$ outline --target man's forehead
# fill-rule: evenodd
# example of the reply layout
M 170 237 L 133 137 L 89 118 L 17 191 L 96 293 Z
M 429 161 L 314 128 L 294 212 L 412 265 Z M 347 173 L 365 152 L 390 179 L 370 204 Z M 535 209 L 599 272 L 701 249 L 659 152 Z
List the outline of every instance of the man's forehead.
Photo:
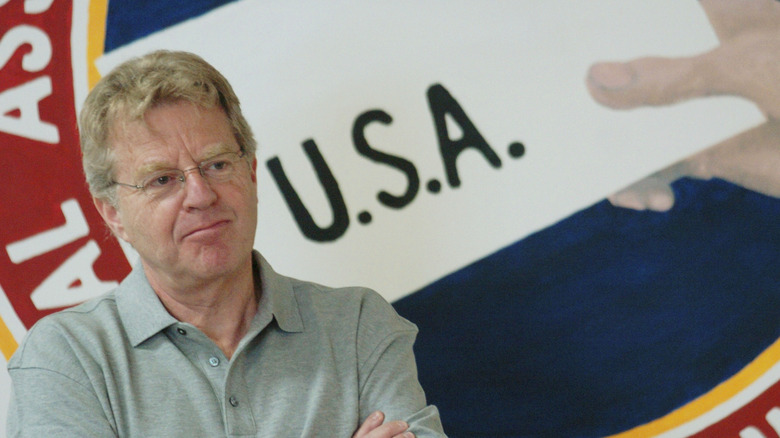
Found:
M 182 129 L 186 130 L 203 125 L 206 121 L 211 124 L 218 124 L 226 131 L 232 131 L 230 120 L 222 107 L 218 105 L 206 106 L 183 100 L 156 104 L 141 113 L 120 107 L 109 116 L 109 126 L 108 133 L 110 138 L 116 140 L 131 140 L 135 137 L 163 137 Z
M 212 107 L 205 107 L 186 101 L 178 101 L 158 105 L 149 109 L 141 116 L 133 115 L 126 112 L 118 112 L 111 122 L 108 131 L 111 144 L 127 143 L 131 145 L 158 142 L 164 143 L 177 141 L 197 135 L 203 138 L 219 139 L 225 143 L 229 137 L 235 143 L 235 137 L 232 126 L 224 110 L 219 105 Z

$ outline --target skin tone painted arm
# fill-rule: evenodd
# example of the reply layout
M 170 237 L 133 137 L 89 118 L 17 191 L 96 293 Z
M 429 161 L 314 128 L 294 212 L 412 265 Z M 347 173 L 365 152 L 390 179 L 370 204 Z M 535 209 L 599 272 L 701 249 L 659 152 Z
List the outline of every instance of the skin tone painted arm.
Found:
M 780 2 L 773 0 L 700 0 L 701 4 L 720 42 L 719 46 L 705 53 L 686 58 L 645 57 L 625 62 L 599 62 L 590 67 L 587 77 L 587 87 L 593 98 L 600 103 L 613 109 L 627 109 L 645 106 L 659 106 L 699 97 L 718 95 L 737 95 L 754 102 L 767 118 L 765 122 L 655 173 L 610 196 L 609 200 L 617 206 L 641 210 L 667 211 L 674 205 L 674 196 L 670 184 L 676 179 L 687 176 L 701 179 L 720 178 L 769 196 L 780 197 L 780 126 L 780 21 Z

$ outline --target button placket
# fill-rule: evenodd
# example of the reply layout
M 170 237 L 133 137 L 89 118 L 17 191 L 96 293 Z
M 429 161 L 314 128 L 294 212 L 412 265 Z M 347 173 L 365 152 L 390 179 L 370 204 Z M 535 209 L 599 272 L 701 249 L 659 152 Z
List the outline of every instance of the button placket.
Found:
M 227 371 L 224 382 L 223 393 L 223 400 L 225 412 L 225 417 L 228 430 L 231 434 L 239 434 L 254 435 L 257 430 L 253 409 L 253 401 L 248 390 L 248 386 L 243 374 L 242 353 L 234 355 L 229 362 L 224 362 L 225 366 L 217 369 L 224 369 Z

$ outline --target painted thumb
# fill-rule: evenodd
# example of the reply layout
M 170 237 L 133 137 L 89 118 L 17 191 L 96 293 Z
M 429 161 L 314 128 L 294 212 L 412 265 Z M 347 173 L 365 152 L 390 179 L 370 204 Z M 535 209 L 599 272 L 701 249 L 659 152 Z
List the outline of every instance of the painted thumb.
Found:
M 588 72 L 586 81 L 589 92 L 596 101 L 606 106 L 617 109 L 627 109 L 643 106 L 652 106 L 665 105 L 703 95 L 708 93 L 696 70 L 696 58 L 670 58 L 648 57 L 626 62 L 603 62 L 592 65 Z

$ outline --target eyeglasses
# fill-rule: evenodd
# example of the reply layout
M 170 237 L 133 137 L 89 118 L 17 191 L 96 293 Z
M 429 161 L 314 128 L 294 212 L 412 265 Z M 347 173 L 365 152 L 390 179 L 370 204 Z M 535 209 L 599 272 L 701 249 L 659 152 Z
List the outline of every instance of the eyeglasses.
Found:
M 196 170 L 209 184 L 225 182 L 234 177 L 239 171 L 239 165 L 245 155 L 245 151 L 222 153 L 200 163 L 195 167 L 183 170 L 177 169 L 167 169 L 156 171 L 144 177 L 140 184 L 131 184 L 113 181 L 112 184 L 120 185 L 143 191 L 147 195 L 154 198 L 162 198 L 173 194 L 183 187 L 187 177 L 186 173 Z

